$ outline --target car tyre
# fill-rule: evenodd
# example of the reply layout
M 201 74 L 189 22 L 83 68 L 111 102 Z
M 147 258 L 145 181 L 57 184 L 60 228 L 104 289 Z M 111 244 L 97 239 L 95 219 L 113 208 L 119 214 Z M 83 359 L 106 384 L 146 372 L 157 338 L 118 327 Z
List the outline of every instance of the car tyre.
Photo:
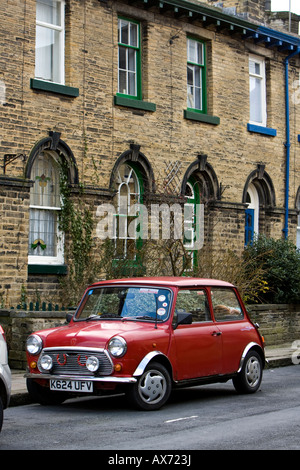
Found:
M 258 352 L 254 351 L 249 351 L 245 358 L 241 371 L 233 379 L 233 384 L 235 388 L 238 393 L 255 393 L 259 389 L 261 382 L 262 378 L 263 370 L 262 360 Z
M 172 385 L 170 376 L 166 368 L 161 364 L 153 362 L 149 364 L 142 375 L 138 379 L 136 383 L 132 386 L 127 394 L 130 401 L 139 409 L 149 411 L 156 410 L 162 407 L 167 401 L 171 393 Z
M 28 392 L 34 401 L 42 405 L 58 405 L 64 402 L 68 398 L 67 394 L 63 392 L 59 392 L 51 391 L 49 388 L 42 386 L 32 379 L 27 379 L 26 383 Z

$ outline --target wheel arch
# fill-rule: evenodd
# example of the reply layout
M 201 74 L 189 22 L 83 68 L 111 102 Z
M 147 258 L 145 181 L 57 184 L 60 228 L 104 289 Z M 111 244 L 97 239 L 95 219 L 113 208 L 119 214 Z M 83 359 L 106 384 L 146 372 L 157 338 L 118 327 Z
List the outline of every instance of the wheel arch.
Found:
M 240 361 L 239 367 L 237 372 L 239 373 L 241 370 L 243 366 L 243 364 L 247 354 L 252 350 L 256 351 L 259 354 L 262 361 L 262 365 L 264 369 L 265 365 L 265 355 L 263 349 L 258 343 L 252 342 L 245 347 L 245 348 L 242 354 Z
M 149 364 L 154 361 L 161 364 L 162 365 L 166 368 L 170 375 L 171 380 L 173 381 L 173 369 L 171 364 L 168 358 L 162 352 L 158 351 L 152 351 L 145 356 L 139 364 L 133 374 L 134 377 L 142 375 Z

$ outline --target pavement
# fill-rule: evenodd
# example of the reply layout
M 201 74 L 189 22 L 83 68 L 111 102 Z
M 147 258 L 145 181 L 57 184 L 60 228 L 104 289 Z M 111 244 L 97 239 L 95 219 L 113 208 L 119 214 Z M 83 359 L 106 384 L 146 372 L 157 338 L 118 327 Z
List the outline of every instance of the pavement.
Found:
M 295 361 L 293 363 L 293 355 L 297 349 L 293 344 L 289 343 L 278 346 L 270 346 L 265 348 L 265 353 L 267 362 L 266 368 L 270 369 L 277 367 L 279 367 L 296 364 L 295 363 L 299 364 L 299 346 L 298 349 L 298 355 Z M 23 405 L 33 403 L 33 402 L 27 390 L 26 385 L 26 380 L 24 376 L 26 370 L 17 370 L 11 369 L 12 379 L 12 387 L 11 392 L 10 407 Z

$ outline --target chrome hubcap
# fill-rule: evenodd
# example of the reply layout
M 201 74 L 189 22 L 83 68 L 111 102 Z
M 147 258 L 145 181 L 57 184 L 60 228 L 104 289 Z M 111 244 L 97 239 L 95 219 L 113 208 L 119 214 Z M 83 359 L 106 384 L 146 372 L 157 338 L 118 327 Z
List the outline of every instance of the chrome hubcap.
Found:
M 245 370 L 247 383 L 248 383 L 250 387 L 255 387 L 258 383 L 260 379 L 261 373 L 261 368 L 259 360 L 255 357 L 250 357 L 248 361 L 247 362 Z
M 153 404 L 161 400 L 164 396 L 166 392 L 167 387 L 167 383 L 165 378 L 159 371 L 155 370 L 150 370 L 145 373 L 140 382 L 139 387 L 139 393 L 141 397 L 145 402 Z

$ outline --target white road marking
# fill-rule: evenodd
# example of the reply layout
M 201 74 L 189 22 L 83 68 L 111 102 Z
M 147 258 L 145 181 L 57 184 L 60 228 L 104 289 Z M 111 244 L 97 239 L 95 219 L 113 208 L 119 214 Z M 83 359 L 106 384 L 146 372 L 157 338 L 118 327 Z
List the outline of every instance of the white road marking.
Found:
M 198 416 L 196 415 L 193 416 L 180 418 L 164 421 L 166 422 L 164 423 L 169 423 L 185 420 L 198 418 Z

